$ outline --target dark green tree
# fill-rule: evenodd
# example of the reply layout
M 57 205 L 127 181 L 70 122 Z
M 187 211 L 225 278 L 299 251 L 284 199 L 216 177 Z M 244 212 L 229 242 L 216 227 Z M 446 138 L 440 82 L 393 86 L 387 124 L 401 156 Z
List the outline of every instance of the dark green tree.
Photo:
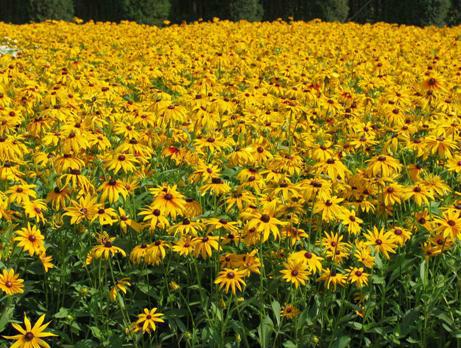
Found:
M 74 0 L 75 15 L 80 18 L 87 20 L 92 19 L 96 21 L 119 21 L 122 17 L 122 5 L 120 0 Z
M 419 9 L 419 14 L 418 19 L 416 24 L 425 25 L 434 25 L 441 26 L 447 23 L 446 22 L 451 5 L 451 0 L 418 0 L 416 9 Z
M 135 21 L 139 23 L 148 24 L 154 24 L 158 25 L 162 23 L 162 21 L 168 18 L 170 13 L 171 8 L 171 4 L 169 0 L 121 0 L 121 6 L 123 15 L 123 19 L 131 20 Z
M 26 13 L 28 14 L 28 19 L 32 21 L 41 21 L 49 19 L 62 20 L 71 20 L 74 16 L 74 5 L 72 0 L 28 0 L 27 3 Z
M 262 5 L 259 0 L 231 0 L 229 9 L 229 13 L 230 19 L 235 20 L 239 20 L 243 19 L 253 21 L 261 20 L 263 17 L 263 9 Z
M 24 10 L 27 6 L 28 0 L 0 0 L 0 21 L 11 23 L 22 23 L 27 22 L 27 14 L 25 10 Z
M 447 24 L 452 25 L 457 25 L 461 24 L 461 0 L 452 0 L 452 5 L 448 14 L 447 19 Z
M 322 20 L 329 21 L 338 21 L 342 22 L 346 20 L 348 16 L 349 11 L 349 7 L 348 0 L 318 0 L 316 4 L 319 12 L 319 16 Z

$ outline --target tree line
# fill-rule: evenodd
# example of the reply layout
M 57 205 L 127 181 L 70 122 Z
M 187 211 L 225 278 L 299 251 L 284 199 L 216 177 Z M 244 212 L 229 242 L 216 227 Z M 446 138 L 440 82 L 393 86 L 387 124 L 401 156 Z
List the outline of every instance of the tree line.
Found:
M 353 21 L 362 23 L 383 21 L 403 24 L 424 25 L 455 25 L 461 23 L 461 0 L 0 0 L 0 21 L 15 23 L 24 23 L 49 19 L 71 20 L 74 16 L 84 20 L 107 21 L 132 20 L 146 24 L 160 24 L 166 19 L 177 23 L 185 21 L 189 22 L 201 19 L 207 20 L 217 17 L 223 19 L 239 20 L 243 19 L 252 21 L 281 19 L 308 20 L 319 18 L 326 21 Z

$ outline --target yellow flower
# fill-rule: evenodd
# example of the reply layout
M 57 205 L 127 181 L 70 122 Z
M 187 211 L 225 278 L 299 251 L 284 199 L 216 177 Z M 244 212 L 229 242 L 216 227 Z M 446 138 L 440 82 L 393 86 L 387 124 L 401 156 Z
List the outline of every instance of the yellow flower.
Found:
M 309 271 L 313 274 L 320 272 L 322 269 L 322 262 L 323 258 L 310 251 L 305 250 L 301 250 L 290 255 L 288 259 L 292 259 L 300 261 L 306 263 L 307 266 Z
M 237 288 L 240 292 L 243 290 L 242 286 L 244 287 L 246 284 L 243 279 L 245 276 L 245 272 L 240 270 L 236 268 L 232 269 L 226 268 L 219 273 L 214 283 L 219 285 L 221 288 L 225 288 L 225 292 L 228 293 L 230 287 L 231 291 L 234 296 Z
M 109 293 L 109 297 L 111 301 L 115 301 L 117 298 L 118 293 L 121 292 L 125 295 L 127 291 L 127 287 L 131 286 L 131 283 L 129 282 L 129 278 L 123 278 L 119 280 L 118 280 L 115 284 L 111 289 Z
M 10 296 L 16 294 L 20 294 L 24 292 L 24 284 L 23 286 L 24 280 L 19 278 L 19 276 L 15 273 L 13 269 L 3 269 L 0 275 L 0 289 Z
M 298 308 L 293 305 L 289 304 L 286 304 L 281 310 L 281 316 L 286 318 L 288 319 L 292 319 L 299 315 L 301 312 Z
M 280 233 L 279 226 L 285 225 L 285 223 L 276 218 L 274 209 L 268 209 L 260 213 L 257 212 L 253 214 L 253 218 L 249 222 L 247 226 L 250 229 L 255 228 L 257 232 L 262 235 L 262 241 L 264 242 L 268 240 L 270 235 L 272 234 L 275 240 L 280 239 Z
M 44 242 L 44 237 L 36 226 L 34 225 L 31 227 L 29 223 L 28 226 L 23 228 L 20 230 L 16 231 L 16 235 L 17 235 L 14 239 L 14 241 L 18 242 L 18 246 L 22 248 L 26 252 L 28 252 L 30 256 L 36 255 L 40 255 L 41 253 L 45 251 Z
M 20 333 L 13 336 L 2 336 L 7 339 L 16 341 L 10 347 L 19 348 L 29 348 L 33 347 L 42 348 L 50 348 L 50 345 L 43 340 L 43 338 L 57 336 L 55 334 L 45 331 L 48 326 L 50 322 L 43 324 L 45 316 L 46 315 L 42 315 L 32 327 L 31 323 L 28 317 L 24 314 L 24 323 L 25 327 L 21 327 L 20 325 L 13 323 L 12 326 Z
M 155 211 L 157 209 L 164 213 L 167 216 L 171 216 L 174 220 L 178 214 L 182 214 L 185 208 L 186 202 L 182 194 L 176 190 L 176 185 L 172 186 L 165 186 L 149 189 L 150 193 L 155 197 L 154 202 L 150 205 L 151 209 Z
M 144 307 L 143 313 L 139 314 L 137 321 L 133 325 L 133 331 L 136 332 L 149 333 L 156 331 L 157 325 L 159 323 L 165 323 L 163 318 L 164 314 L 157 312 L 157 308 L 148 309 Z
M 308 278 L 310 274 L 307 268 L 307 263 L 301 261 L 289 260 L 284 265 L 285 269 L 281 270 L 283 278 L 286 282 L 291 283 L 297 288 L 301 285 L 305 285 Z
M 332 269 L 326 268 L 321 275 L 318 280 L 324 282 L 327 289 L 331 288 L 336 289 L 336 285 L 344 286 L 347 280 L 347 276 L 333 269 Z
M 348 281 L 352 284 L 356 284 L 356 286 L 360 288 L 361 287 L 368 284 L 368 278 L 369 274 L 366 273 L 362 267 L 356 268 L 358 267 L 354 267 L 354 268 L 347 269 L 348 275 Z
M 196 257 L 200 255 L 203 259 L 205 259 L 209 257 L 211 257 L 213 250 L 218 250 L 219 246 L 218 239 L 219 238 L 214 236 L 208 235 L 207 235 L 203 237 L 196 237 L 192 239 L 192 244 L 194 248 L 194 254 Z
M 343 218 L 347 213 L 347 209 L 339 205 L 344 199 L 336 197 L 332 197 L 326 200 L 319 200 L 315 202 L 313 211 L 315 215 L 321 212 L 322 220 L 329 222 L 335 220 L 339 220 Z
M 126 254 L 124 250 L 119 247 L 113 245 L 113 241 L 115 240 L 115 236 L 111 238 L 106 238 L 102 240 L 100 245 L 94 246 L 91 253 L 92 253 L 93 257 L 97 258 L 101 258 L 108 259 L 111 257 L 115 256 L 117 254 L 121 254 L 125 258 Z
M 374 248 L 375 251 L 384 255 L 386 259 L 390 258 L 389 254 L 394 253 L 397 246 L 395 239 L 394 234 L 390 232 L 385 232 L 384 229 L 379 230 L 375 225 L 372 231 L 368 231 L 368 232 L 365 236 L 368 245 Z
M 24 202 L 24 208 L 26 215 L 30 218 L 35 218 L 36 222 L 44 222 L 46 221 L 44 216 L 43 213 L 47 210 L 47 206 L 44 200 L 38 199 L 33 201 L 28 200 Z
M 41 262 L 45 272 L 46 274 L 49 270 L 49 269 L 53 268 L 56 266 L 52 263 L 53 259 L 52 256 L 46 255 L 46 252 L 44 251 L 38 255 Z

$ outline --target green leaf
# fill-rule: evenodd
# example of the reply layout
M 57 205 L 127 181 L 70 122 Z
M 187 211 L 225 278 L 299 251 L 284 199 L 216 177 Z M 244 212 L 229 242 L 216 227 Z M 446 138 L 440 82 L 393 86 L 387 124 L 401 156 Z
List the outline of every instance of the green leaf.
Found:
M 223 320 L 223 316 L 222 312 L 217 306 L 215 303 L 212 303 L 211 306 L 211 311 L 214 317 L 218 319 L 217 320 L 221 321 Z
M 372 279 L 372 283 L 374 284 L 378 284 L 380 285 L 385 283 L 384 278 L 384 277 L 376 275 L 374 275 L 370 278 Z
M 279 302 L 274 300 L 271 304 L 275 319 L 276 319 L 277 325 L 279 328 L 280 326 L 280 317 L 281 309 L 280 304 Z
M 297 348 L 298 346 L 293 342 L 289 340 L 287 342 L 286 340 L 283 344 L 283 347 L 286 348 Z
M 410 310 L 405 313 L 399 325 L 399 333 L 401 336 L 405 336 L 409 334 L 411 330 L 412 326 L 412 325 L 419 316 L 419 310 L 415 308 Z
M 268 314 L 262 321 L 258 327 L 257 332 L 258 330 L 259 342 L 260 346 L 263 348 L 268 347 L 271 334 L 272 333 L 274 329 L 274 325 L 272 320 Z
M 59 311 L 54 315 L 54 317 L 59 319 L 66 318 L 68 317 L 69 313 L 68 309 L 63 307 L 61 307 Z
M 351 339 L 349 336 L 342 336 L 338 338 L 333 342 L 332 348 L 344 348 L 349 346 Z
M 423 260 L 420 265 L 420 276 L 423 286 L 426 287 L 428 282 L 426 268 L 426 262 L 427 261 Z
M 94 337 L 100 339 L 98 340 L 102 340 L 103 338 L 102 332 L 101 331 L 98 327 L 94 326 L 90 326 L 90 329 Z
M 14 310 L 14 305 L 8 305 L 3 311 L 0 318 L 0 332 L 2 332 L 6 327 L 11 320 L 13 316 Z
M 363 326 L 363 324 L 359 322 L 351 322 L 350 325 L 351 325 L 353 329 L 358 330 L 362 330 Z

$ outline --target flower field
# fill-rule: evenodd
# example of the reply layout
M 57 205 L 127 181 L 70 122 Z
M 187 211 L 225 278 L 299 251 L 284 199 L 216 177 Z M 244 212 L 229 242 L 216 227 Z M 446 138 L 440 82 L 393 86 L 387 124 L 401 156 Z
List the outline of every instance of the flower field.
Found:
M 0 45 L 15 49 L 0 56 L 0 347 L 313 347 L 384 346 L 455 347 L 461 345 L 461 81 L 461 27 L 448 28 L 306 22 L 237 23 L 218 21 L 159 27 L 134 24 L 44 22 L 19 26 L 0 24 Z

